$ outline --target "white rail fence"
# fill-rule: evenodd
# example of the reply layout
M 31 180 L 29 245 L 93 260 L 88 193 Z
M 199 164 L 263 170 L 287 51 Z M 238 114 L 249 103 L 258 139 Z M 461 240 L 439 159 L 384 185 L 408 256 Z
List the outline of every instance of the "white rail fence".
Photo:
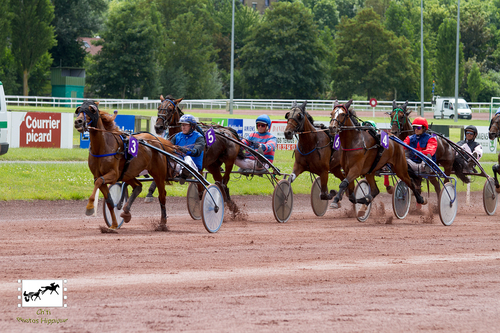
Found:
M 9 110 L 13 110 L 16 106 L 53 107 L 62 107 L 75 108 L 80 105 L 84 99 L 80 98 L 59 97 L 23 96 L 6 96 L 6 100 Z M 233 110 L 289 110 L 294 100 L 277 99 L 233 99 Z M 150 100 L 146 97 L 143 99 L 97 99 L 104 108 L 129 109 L 157 109 L 161 100 Z M 181 104 L 186 109 L 224 110 L 229 111 L 229 99 L 201 99 L 199 100 L 183 100 Z M 372 108 L 368 101 L 354 101 L 353 105 L 357 111 L 372 111 L 378 113 L 392 110 L 392 101 L 378 101 L 377 108 Z M 335 101 L 331 100 L 308 100 L 307 110 L 332 110 Z M 473 113 L 489 113 L 492 103 L 468 103 Z M 408 107 L 416 111 L 420 108 L 420 101 L 410 101 Z M 432 112 L 432 106 L 430 102 L 424 102 L 425 112 Z M 406 101 L 397 101 L 398 104 L 402 104 Z M 300 104 L 304 100 L 296 100 Z M 347 101 L 338 101 L 342 103 Z

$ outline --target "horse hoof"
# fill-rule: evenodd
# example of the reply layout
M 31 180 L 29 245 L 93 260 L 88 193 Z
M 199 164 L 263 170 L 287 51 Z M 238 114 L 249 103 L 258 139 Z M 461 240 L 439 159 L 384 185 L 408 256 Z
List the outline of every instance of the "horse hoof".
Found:
M 94 214 L 95 210 L 94 208 L 90 209 L 86 209 L 85 215 L 86 214 L 88 216 L 92 216 Z
M 386 187 L 387 193 L 392 195 L 394 192 L 394 187 L 392 186 L 388 186 Z
M 146 196 L 144 202 L 146 203 L 150 203 L 154 201 L 154 197 L 152 196 Z
M 330 209 L 336 209 L 340 208 L 340 204 L 335 202 L 332 202 L 330 205 Z
M 131 214 L 129 213 L 123 212 L 120 214 L 120 218 L 121 217 L 123 218 L 125 223 L 126 223 L 130 222 L 131 218 Z

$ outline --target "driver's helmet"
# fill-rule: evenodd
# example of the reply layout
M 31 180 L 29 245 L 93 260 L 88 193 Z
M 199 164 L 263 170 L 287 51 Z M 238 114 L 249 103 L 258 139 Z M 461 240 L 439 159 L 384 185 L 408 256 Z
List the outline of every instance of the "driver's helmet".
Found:
M 465 132 L 470 131 L 474 132 L 474 137 L 475 139 L 478 134 L 477 128 L 473 125 L 470 125 L 465 128 Z
M 182 116 L 179 121 L 180 124 L 189 124 L 191 125 L 191 129 L 190 133 L 193 131 L 197 123 L 195 117 L 189 114 L 186 114 Z
M 423 126 L 427 131 L 428 129 L 428 123 L 426 119 L 422 117 L 416 117 L 412 123 L 412 126 L 418 126 L 416 125 Z
M 256 124 L 261 123 L 263 123 L 267 125 L 268 126 L 268 130 L 271 126 L 271 120 L 269 116 L 265 114 L 261 115 L 256 119 Z
M 364 121 L 362 124 L 362 126 L 372 126 L 376 131 L 377 129 L 377 127 L 375 122 L 371 120 L 366 120 L 368 121 Z

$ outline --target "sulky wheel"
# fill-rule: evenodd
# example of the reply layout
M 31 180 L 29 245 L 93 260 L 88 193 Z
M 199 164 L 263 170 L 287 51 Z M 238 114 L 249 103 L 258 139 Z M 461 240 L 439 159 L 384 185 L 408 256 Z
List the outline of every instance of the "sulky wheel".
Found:
M 360 180 L 354 189 L 354 193 L 356 200 L 364 198 L 371 193 L 370 185 L 365 179 Z M 371 201 L 368 205 L 355 203 L 355 208 L 356 216 L 359 222 L 365 222 L 368 218 L 370 214 L 371 210 L 372 203 Z
M 455 187 L 451 182 L 447 182 L 444 186 L 440 193 L 439 198 L 439 215 L 442 223 L 447 226 L 451 225 L 456 217 L 458 205 L 457 204 L 457 195 Z
M 201 215 L 201 203 L 200 194 L 198 190 L 198 185 L 195 183 L 189 183 L 189 184 L 187 192 L 187 206 L 190 217 L 195 220 L 200 220 L 202 216 Z
M 319 175 L 315 180 L 312 185 L 311 192 L 311 204 L 313 211 L 316 216 L 323 216 L 325 213 L 328 207 L 328 200 L 323 200 L 320 198 L 321 190 L 321 183 Z
M 208 232 L 213 233 L 217 232 L 220 228 L 222 224 L 224 215 L 224 201 L 222 193 L 218 186 L 214 184 L 211 184 L 204 193 L 202 198 L 201 205 L 201 217 L 205 228 Z
M 404 219 L 407 215 L 409 211 L 411 202 L 411 195 L 410 191 L 408 187 L 404 182 L 400 180 L 395 187 L 392 197 L 393 201 L 393 209 L 394 213 L 398 219 Z
M 483 190 L 483 205 L 485 210 L 488 215 L 492 215 L 495 213 L 497 205 L 497 193 L 495 189 L 495 182 L 493 178 L 488 178 L 485 183 Z
M 291 185 L 289 181 L 285 179 L 280 180 L 274 190 L 272 200 L 273 213 L 276 219 L 279 223 L 283 223 L 287 222 L 291 215 L 293 207 L 293 193 Z
M 120 198 L 122 187 L 122 183 L 115 183 L 109 187 L 109 194 L 112 200 L 114 207 L 114 213 L 118 223 L 118 229 L 123 225 L 124 219 L 120 217 L 120 215 L 128 199 L 128 192 L 125 187 L 124 193 L 125 197 L 122 204 L 119 209 L 117 208 Z M 103 213 L 105 221 L 108 227 L 111 227 L 112 221 L 111 215 L 105 200 L 103 200 Z

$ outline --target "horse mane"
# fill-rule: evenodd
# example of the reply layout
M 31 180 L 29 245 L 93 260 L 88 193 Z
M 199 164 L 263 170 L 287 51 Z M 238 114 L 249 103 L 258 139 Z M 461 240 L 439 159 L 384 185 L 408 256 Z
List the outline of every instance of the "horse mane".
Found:
M 99 110 L 99 114 L 103 124 L 104 128 L 108 131 L 113 132 L 122 133 L 122 132 L 115 122 L 115 116 L 103 111 Z

